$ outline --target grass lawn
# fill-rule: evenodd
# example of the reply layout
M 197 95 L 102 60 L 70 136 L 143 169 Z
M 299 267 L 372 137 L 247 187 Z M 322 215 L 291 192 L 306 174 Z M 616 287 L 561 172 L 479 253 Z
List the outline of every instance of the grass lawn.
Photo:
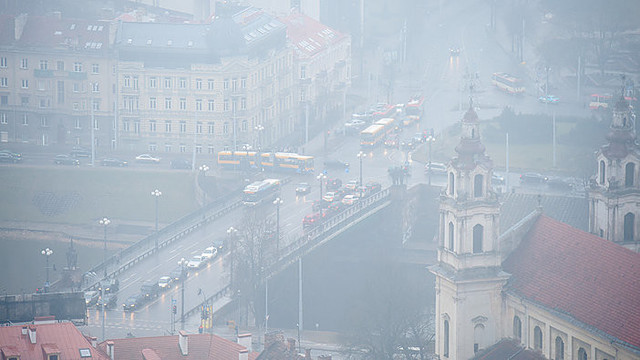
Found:
M 9 166 L 0 168 L 0 196 L 2 203 L 0 210 L 0 221 L 29 221 L 79 225 L 90 224 L 105 216 L 117 220 L 155 222 L 155 200 L 150 193 L 156 188 L 163 192 L 159 199 L 158 212 L 162 223 L 171 222 L 196 209 L 197 205 L 194 194 L 194 175 L 186 172 L 139 171 L 132 169 L 86 168 L 63 167 L 47 168 Z

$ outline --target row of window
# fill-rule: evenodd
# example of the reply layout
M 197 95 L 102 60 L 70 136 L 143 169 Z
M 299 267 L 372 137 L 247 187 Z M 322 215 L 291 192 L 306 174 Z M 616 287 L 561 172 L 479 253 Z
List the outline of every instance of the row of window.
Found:
M 153 89 L 160 88 L 161 83 L 163 89 L 173 89 L 175 80 L 173 77 L 162 77 L 152 76 L 148 78 L 148 88 Z M 222 86 L 223 90 L 231 90 L 236 91 L 239 89 L 246 89 L 247 84 L 247 80 L 246 76 L 241 78 L 225 78 L 222 82 Z M 123 86 L 126 88 L 130 88 L 135 90 L 139 89 L 139 77 L 135 75 L 123 75 Z M 177 89 L 189 89 L 189 80 L 185 77 L 180 77 L 177 81 Z M 203 90 L 204 79 L 200 78 L 195 78 L 195 90 Z M 206 86 L 207 90 L 215 90 L 216 83 L 214 79 L 206 79 Z
M 484 228 L 481 224 L 476 224 L 473 228 L 473 246 L 472 250 L 474 254 L 481 253 L 483 252 L 483 236 Z M 448 233 L 447 235 L 448 241 L 446 242 L 447 246 L 446 248 L 450 251 L 455 251 L 455 227 L 453 222 L 449 222 L 448 227 Z
M 172 143 L 165 143 L 164 146 L 164 152 L 171 153 L 174 147 Z M 178 145 L 178 152 L 182 153 L 186 153 L 188 149 L 186 144 L 182 143 Z M 148 150 L 151 152 L 158 152 L 158 145 L 155 143 L 149 143 Z M 201 154 L 203 150 L 203 146 L 200 144 L 195 144 L 195 153 Z M 214 146 L 210 143 L 207 147 L 207 154 L 215 154 Z
M 41 59 L 39 62 L 39 66 L 38 69 L 43 70 L 49 70 L 49 61 L 45 59 Z M 83 63 L 78 61 L 73 63 L 73 72 L 83 72 Z M 20 69 L 29 69 L 29 58 L 20 58 Z M 91 70 L 92 74 L 100 74 L 100 64 L 96 63 L 91 63 Z M 7 57 L 0 57 L 0 68 L 8 68 L 8 61 Z M 65 70 L 65 62 L 60 60 L 56 62 L 56 70 L 63 71 Z
M 139 102 L 137 97 L 133 96 L 123 96 L 124 108 L 128 110 L 139 110 Z M 237 99 L 224 99 L 223 104 L 223 111 L 238 110 L 238 103 Z M 173 99 L 167 96 L 164 100 L 164 110 L 173 110 Z M 149 97 L 149 109 L 153 110 L 158 109 L 158 99 L 155 97 Z M 178 101 L 178 110 L 187 110 L 187 98 L 180 98 Z M 208 111 L 215 111 L 215 100 L 209 98 L 206 102 Z M 202 111 L 204 100 L 202 99 L 195 99 L 195 110 Z M 246 98 L 241 98 L 239 110 L 247 110 L 247 103 Z
M 149 133 L 157 133 L 157 120 L 149 120 Z M 166 120 L 164 123 L 164 127 L 165 133 L 172 133 L 173 128 L 172 121 Z M 183 134 L 187 133 L 187 121 L 181 121 L 178 123 L 179 127 L 179 133 Z M 208 135 L 215 135 L 215 122 L 207 122 Z M 244 118 L 240 123 L 240 132 L 248 132 L 248 121 Z M 128 120 L 124 120 L 122 129 L 126 132 L 131 132 L 131 122 Z M 139 121 L 133 121 L 133 132 L 139 135 L 141 126 Z M 231 124 L 225 121 L 223 124 L 223 134 L 226 135 L 230 133 Z M 202 134 L 204 124 L 201 122 L 196 122 L 196 134 Z
M 48 117 L 45 115 L 40 115 L 40 126 L 44 127 L 48 127 L 49 125 Z M 0 113 L 0 125 L 8 125 L 8 118 L 7 113 Z M 22 114 L 21 119 L 21 125 L 28 126 L 30 122 L 28 114 Z M 75 129 L 81 129 L 82 127 L 81 125 L 82 123 L 80 119 L 76 117 L 75 122 Z M 94 129 L 99 131 L 99 124 L 98 119 L 94 119 Z
M 625 166 L 625 178 L 624 187 L 634 187 L 635 169 L 635 163 L 629 161 Z M 600 185 L 605 185 L 606 175 L 606 165 L 604 160 L 601 160 L 599 164 L 599 181 Z

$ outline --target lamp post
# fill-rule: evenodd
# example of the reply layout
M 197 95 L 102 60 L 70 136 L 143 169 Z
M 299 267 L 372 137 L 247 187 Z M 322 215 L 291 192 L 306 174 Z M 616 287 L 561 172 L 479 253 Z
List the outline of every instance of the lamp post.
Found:
M 323 182 L 326 178 L 326 175 L 322 173 L 318 175 L 317 178 L 319 181 L 320 185 L 319 190 L 320 188 L 320 196 L 319 201 L 320 199 L 320 204 L 322 204 L 323 197 L 322 196 L 322 190 Z
M 49 280 L 49 257 L 53 254 L 53 250 L 48 248 L 46 248 L 41 251 L 41 254 L 45 256 L 46 260 L 46 268 L 45 266 L 46 274 L 46 280 L 44 288 L 45 293 L 48 292 L 48 289 L 50 285 Z
M 363 176 L 362 173 L 362 159 L 367 156 L 365 155 L 367 154 L 362 151 L 360 151 L 357 155 L 357 156 L 359 159 L 359 177 L 360 197 L 362 197 Z
M 159 198 L 162 194 L 162 192 L 157 189 L 155 189 L 155 190 L 151 192 L 151 195 L 155 197 L 155 250 L 157 253 L 158 249 L 158 200 Z
M 264 129 L 265 129 L 263 125 L 259 124 L 254 127 L 254 129 L 257 134 L 257 139 L 256 150 L 259 151 L 260 151 L 261 145 L 261 134 Z
M 99 224 L 103 226 L 104 232 L 104 239 L 103 258 L 104 274 L 104 278 L 108 277 L 107 276 L 106 253 L 107 255 L 107 227 L 110 223 L 111 222 L 108 218 L 104 217 L 103 218 L 99 220 Z
M 200 174 L 203 176 L 206 176 L 206 172 L 210 169 L 206 164 L 204 164 L 199 167 Z M 207 203 L 207 193 L 204 189 L 202 192 L 204 195 L 204 205 L 208 204 Z M 202 188 L 200 182 L 198 180 L 198 186 L 201 190 Z
M 283 202 L 283 200 L 279 197 L 277 197 L 273 202 L 276 206 L 276 256 L 278 260 L 279 258 L 279 251 L 280 231 L 280 206 Z
M 185 279 L 186 275 L 185 268 L 187 261 L 185 258 L 181 258 L 178 264 L 181 266 L 181 329 L 184 330 L 184 324 L 185 320 L 184 315 L 184 307 L 185 285 Z
M 235 252 L 235 243 L 234 239 L 237 232 L 237 231 L 238 230 L 233 227 L 229 227 L 227 231 L 228 237 L 229 237 L 231 257 L 230 270 L 230 287 L 233 287 L 233 272 Z
M 435 137 L 431 134 L 424 140 L 428 143 L 428 162 L 427 166 L 428 178 L 428 185 L 431 185 L 431 176 L 432 172 L 431 165 L 432 143 L 434 140 L 435 142 Z

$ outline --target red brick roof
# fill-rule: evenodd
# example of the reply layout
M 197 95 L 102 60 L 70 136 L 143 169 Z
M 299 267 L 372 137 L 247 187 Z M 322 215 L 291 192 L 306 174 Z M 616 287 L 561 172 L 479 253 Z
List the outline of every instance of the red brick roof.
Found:
M 14 355 L 20 355 L 20 359 L 46 359 L 46 352 L 59 353 L 61 359 L 80 359 L 80 349 L 89 349 L 93 359 L 104 360 L 108 360 L 107 355 L 98 349 L 92 347 L 90 342 L 71 322 L 60 322 L 62 323 L 27 325 L 36 329 L 36 343 L 32 345 L 28 334 L 22 336 L 22 326 L 18 325 L 12 326 L 0 327 L 0 353 L 5 356 Z
M 343 39 L 345 35 L 303 14 L 295 13 L 283 18 L 277 18 L 287 26 L 287 36 L 297 49 L 297 53 L 303 57 L 311 57 Z
M 503 269 L 513 275 L 507 285 L 507 289 L 548 308 L 564 313 L 581 322 L 604 332 L 633 346 L 640 347 L 640 255 L 614 243 L 574 228 L 542 214 L 519 246 L 503 263 Z
M 187 339 L 188 343 L 188 356 L 181 355 L 178 343 L 178 335 L 172 336 L 144 337 L 117 339 L 109 340 L 114 342 L 114 352 L 116 356 L 116 360 L 122 359 L 131 360 L 143 360 L 143 352 L 151 357 L 154 352 L 158 359 L 183 359 L 187 360 L 191 359 L 204 360 L 208 359 L 215 360 L 238 360 L 240 351 L 247 348 L 234 342 L 212 334 L 189 334 Z M 259 354 L 256 353 L 249 353 L 249 360 L 255 359 Z M 99 346 L 102 350 L 106 351 L 106 343 L 102 342 Z

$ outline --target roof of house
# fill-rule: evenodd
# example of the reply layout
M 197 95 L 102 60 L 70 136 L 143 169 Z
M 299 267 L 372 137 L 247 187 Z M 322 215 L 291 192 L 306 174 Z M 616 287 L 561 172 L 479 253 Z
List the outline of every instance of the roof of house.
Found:
M 505 193 L 501 199 L 500 234 L 504 232 L 537 208 L 539 203 L 545 214 L 552 218 L 570 225 L 576 228 L 584 231 L 588 231 L 588 200 L 584 197 L 572 197 L 546 194 L 541 195 L 518 193 Z
M 295 47 L 298 55 L 301 57 L 311 57 L 345 38 L 345 35 L 303 14 L 297 13 L 293 13 L 285 18 L 279 18 L 287 27 L 287 36 Z
M 540 353 L 529 349 L 525 349 L 517 340 L 511 339 L 503 339 L 490 347 L 480 352 L 473 357 L 472 360 L 502 360 L 506 359 L 517 360 L 542 360 L 547 359 Z
M 108 356 L 100 350 L 92 347 L 91 342 L 77 329 L 75 325 L 69 322 L 56 322 L 58 323 L 38 324 L 31 324 L 27 326 L 35 330 L 35 343 L 31 343 L 30 338 L 28 333 L 24 335 L 22 333 L 23 326 L 18 325 L 0 327 L 0 353 L 5 357 L 12 355 L 20 355 L 20 359 L 46 359 L 48 354 L 59 354 L 61 359 L 77 359 L 81 358 L 80 350 L 86 351 L 90 352 L 92 359 L 102 359 L 107 360 Z
M 205 360 L 203 359 L 222 360 L 237 360 L 241 351 L 246 350 L 245 347 L 234 342 L 213 334 L 187 334 L 188 348 L 188 354 L 185 356 L 181 355 L 179 344 L 179 335 L 169 336 L 145 337 L 138 337 L 108 340 L 114 342 L 114 351 L 116 355 L 116 359 L 138 360 L 153 358 L 153 356 L 159 359 L 174 359 L 178 358 L 187 360 L 192 359 Z M 249 353 L 249 360 L 254 360 L 259 355 L 256 353 Z M 98 347 L 106 351 L 106 342 L 101 342 Z
M 565 315 L 591 329 L 595 329 L 636 347 L 640 347 L 640 307 L 638 303 L 640 291 L 640 255 L 614 243 L 589 233 L 584 232 L 545 215 L 540 215 L 519 245 L 503 263 L 503 269 L 512 274 L 505 290 L 514 293 L 542 306 Z

